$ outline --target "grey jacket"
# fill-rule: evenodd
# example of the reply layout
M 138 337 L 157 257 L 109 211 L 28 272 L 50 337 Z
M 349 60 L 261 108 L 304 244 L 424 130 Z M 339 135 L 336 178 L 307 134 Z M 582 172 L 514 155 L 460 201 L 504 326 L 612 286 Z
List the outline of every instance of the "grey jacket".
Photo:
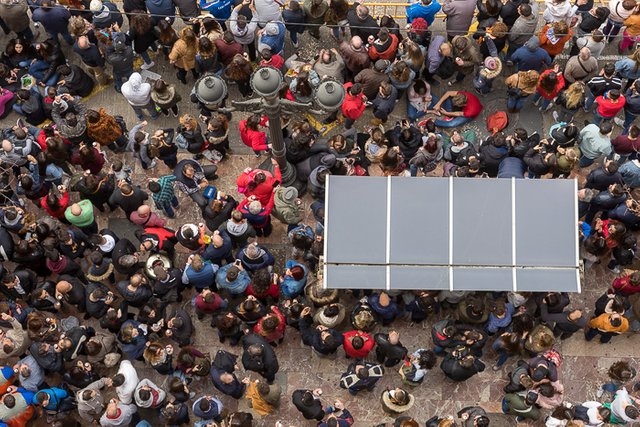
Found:
M 449 35 L 463 35 L 467 33 L 472 21 L 476 6 L 476 0 L 451 0 L 443 4 L 442 11 L 447 15 L 446 22 L 446 30 Z
M 538 21 L 537 16 L 532 13 L 532 15 L 528 17 L 519 16 L 512 27 L 508 36 L 509 43 L 518 46 L 522 46 L 529 40 L 531 36 L 535 33 Z
M 27 13 L 28 9 L 27 0 L 0 0 L 0 17 L 6 24 L 9 29 L 17 33 L 24 31 L 30 26 L 30 19 Z
M 104 411 L 104 398 L 100 391 L 105 385 L 105 377 L 90 384 L 86 387 L 77 391 L 76 396 L 77 406 L 80 417 L 85 421 L 92 422 L 96 416 L 99 416 Z M 97 393 L 91 398 L 87 400 L 83 400 L 83 393 L 88 390 L 95 390 Z

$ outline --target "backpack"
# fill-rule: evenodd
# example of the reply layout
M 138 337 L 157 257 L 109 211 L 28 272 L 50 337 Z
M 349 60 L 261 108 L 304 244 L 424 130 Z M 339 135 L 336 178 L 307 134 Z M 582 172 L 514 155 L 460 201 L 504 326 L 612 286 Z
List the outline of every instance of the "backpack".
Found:
M 507 127 L 509 122 L 507 113 L 503 111 L 498 111 L 487 117 L 487 127 L 488 131 L 492 134 L 496 134 L 496 133 L 501 131 Z

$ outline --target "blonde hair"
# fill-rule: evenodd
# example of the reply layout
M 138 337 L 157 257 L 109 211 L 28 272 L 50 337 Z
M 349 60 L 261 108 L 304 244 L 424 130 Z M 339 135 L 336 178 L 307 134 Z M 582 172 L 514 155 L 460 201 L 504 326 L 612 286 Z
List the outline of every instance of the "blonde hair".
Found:
M 585 88 L 583 83 L 578 81 L 573 83 L 566 89 L 565 94 L 566 105 L 568 109 L 574 109 L 580 106 L 584 100 Z
M 197 120 L 190 114 L 184 114 L 184 115 L 180 117 L 179 122 L 182 126 L 190 130 L 196 129 L 197 125 Z

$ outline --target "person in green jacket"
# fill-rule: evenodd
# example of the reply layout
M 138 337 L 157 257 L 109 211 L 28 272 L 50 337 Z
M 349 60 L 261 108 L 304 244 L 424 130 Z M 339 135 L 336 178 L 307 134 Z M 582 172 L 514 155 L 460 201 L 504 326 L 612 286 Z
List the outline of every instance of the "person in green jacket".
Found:
M 95 222 L 94 211 L 94 207 L 90 200 L 85 199 L 68 207 L 65 211 L 65 217 L 69 223 L 79 228 L 84 232 L 88 234 L 94 234 L 98 232 L 97 222 Z
M 506 394 L 502 402 L 502 409 L 505 414 L 515 415 L 518 422 L 519 422 L 525 419 L 538 420 L 540 417 L 540 409 L 535 405 L 538 395 L 535 391 L 530 391 L 528 392 L 522 392 Z

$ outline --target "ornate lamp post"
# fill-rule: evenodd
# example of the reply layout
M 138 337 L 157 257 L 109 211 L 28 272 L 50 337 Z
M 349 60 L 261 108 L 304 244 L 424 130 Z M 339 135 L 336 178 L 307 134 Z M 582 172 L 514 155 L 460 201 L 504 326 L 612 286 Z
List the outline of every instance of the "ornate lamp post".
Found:
M 287 113 L 308 112 L 319 115 L 335 111 L 340 107 L 344 99 L 345 93 L 343 85 L 334 80 L 326 80 L 319 85 L 314 94 L 314 101 L 318 108 L 313 110 L 313 104 L 290 101 L 279 97 L 279 93 L 284 80 L 281 72 L 273 67 L 261 67 L 253 73 L 250 83 L 255 95 L 260 97 L 244 101 L 231 101 L 233 108 L 219 109 L 226 111 L 239 110 L 265 114 L 269 121 L 269 134 L 272 147 L 272 156 L 279 165 L 282 176 L 282 186 L 295 186 L 300 191 L 304 188 L 304 184 L 296 180 L 296 169 L 286 161 L 286 149 L 282 132 L 281 113 L 284 109 Z M 202 77 L 197 81 L 194 89 L 196 98 L 207 106 L 219 106 L 227 95 L 226 83 L 219 77 L 215 75 L 207 75 Z M 268 162 L 263 168 L 267 169 L 272 165 Z
M 220 108 L 227 95 L 227 86 L 223 79 L 214 74 L 206 74 L 198 79 L 195 84 L 193 89 L 193 93 L 198 101 L 206 106 L 210 110 L 214 111 Z

